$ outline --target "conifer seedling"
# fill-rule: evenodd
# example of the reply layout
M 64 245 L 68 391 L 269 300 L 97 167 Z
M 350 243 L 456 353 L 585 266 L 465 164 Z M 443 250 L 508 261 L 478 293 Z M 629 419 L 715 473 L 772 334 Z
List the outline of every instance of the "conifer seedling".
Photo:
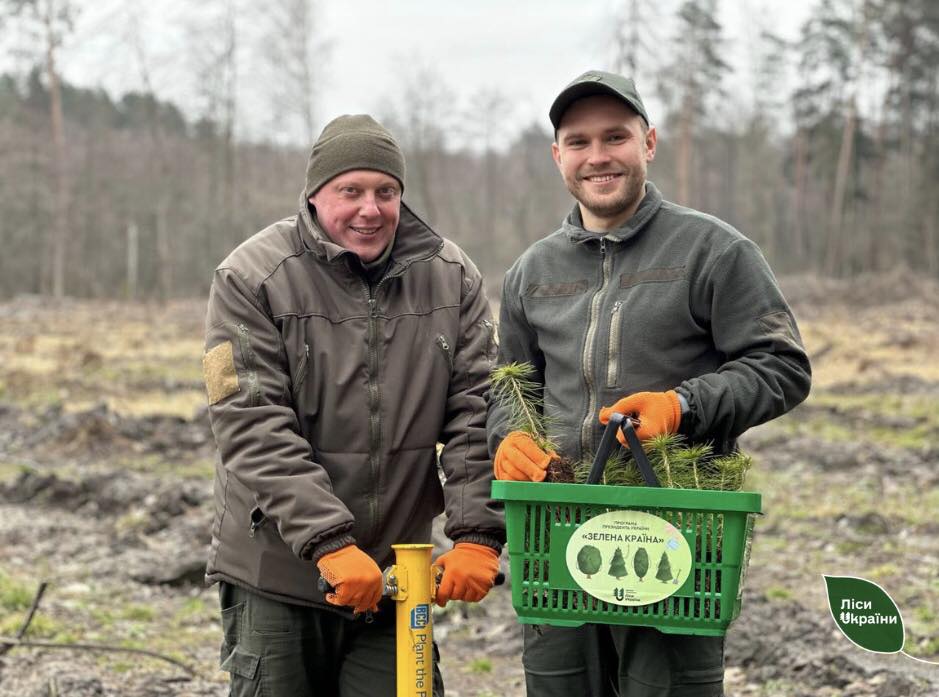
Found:
M 675 434 L 662 434 L 646 440 L 642 445 L 662 487 L 738 491 L 742 489 L 746 475 L 752 463 L 750 456 L 740 452 L 716 457 L 711 445 L 706 443 L 687 444 L 683 436 Z M 509 413 L 508 429 L 521 431 L 529 435 L 541 449 L 558 452 L 558 446 L 547 436 L 551 420 L 544 413 L 540 384 L 535 380 L 536 372 L 530 362 L 507 364 L 494 369 L 491 374 L 492 397 L 506 407 Z M 645 481 L 627 449 L 618 448 L 605 465 L 603 481 L 606 485 L 645 486 Z M 560 452 L 560 462 L 552 461 L 545 481 L 560 482 L 586 482 L 592 463 L 592 457 L 575 463 Z

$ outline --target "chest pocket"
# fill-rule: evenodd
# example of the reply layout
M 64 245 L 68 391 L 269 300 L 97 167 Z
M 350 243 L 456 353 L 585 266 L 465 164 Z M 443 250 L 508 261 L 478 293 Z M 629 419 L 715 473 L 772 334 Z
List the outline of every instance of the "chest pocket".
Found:
M 618 296 L 605 320 L 608 333 L 606 376 L 605 383 L 608 388 L 620 387 L 623 379 L 623 368 L 629 351 L 635 352 L 638 348 L 635 342 L 630 342 L 626 325 L 631 323 L 633 329 L 641 325 L 647 343 L 653 337 L 659 337 L 665 340 L 666 346 L 652 347 L 656 350 L 667 350 L 670 334 L 687 304 L 684 290 L 676 287 L 674 283 L 685 278 L 685 266 L 677 267 L 655 268 L 621 274 L 614 290 Z
M 578 333 L 583 331 L 589 314 L 589 302 L 591 295 L 588 291 L 588 280 L 577 280 L 538 284 L 530 283 L 522 294 L 522 301 L 528 323 L 543 338 L 549 336 L 556 335 L 561 327 L 565 328 L 565 332 Z

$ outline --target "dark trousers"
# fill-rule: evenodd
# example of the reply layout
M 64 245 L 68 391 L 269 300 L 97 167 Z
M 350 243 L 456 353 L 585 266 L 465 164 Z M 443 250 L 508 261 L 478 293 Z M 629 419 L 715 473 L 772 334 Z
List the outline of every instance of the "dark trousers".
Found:
M 528 697 L 673 697 L 723 697 L 723 638 L 665 634 L 650 628 L 586 624 L 575 628 L 525 625 L 523 659 Z
M 222 582 L 219 589 L 224 637 L 221 649 L 221 669 L 231 674 L 231 697 L 395 697 L 396 689 L 394 607 L 383 607 L 369 624 L 362 618 L 351 620 L 328 610 L 283 603 L 266 598 L 234 585 Z M 444 697 L 443 682 L 438 666 L 439 655 L 434 645 L 433 697 Z

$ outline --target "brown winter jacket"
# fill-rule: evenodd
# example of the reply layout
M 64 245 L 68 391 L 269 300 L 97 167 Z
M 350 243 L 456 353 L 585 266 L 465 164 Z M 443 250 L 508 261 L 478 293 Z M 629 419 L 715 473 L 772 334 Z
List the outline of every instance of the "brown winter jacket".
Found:
M 485 435 L 488 372 L 495 353 L 493 328 L 480 274 L 468 257 L 453 243 L 441 238 L 403 204 L 387 272 L 370 284 L 357 256 L 331 242 L 318 227 L 303 195 L 300 214 L 271 225 L 238 247 L 216 270 L 208 304 L 205 365 L 212 426 L 220 452 L 215 481 L 216 513 L 206 577 L 209 582 L 225 580 L 287 602 L 322 605 L 315 560 L 353 541 L 383 567 L 391 562 L 391 544 L 429 542 L 432 518 L 446 508 L 446 532 L 450 539 L 483 543 L 499 549 L 504 537 L 502 511 L 488 496 L 492 477 Z M 444 445 L 438 459 L 447 480 L 441 487 L 436 443 Z

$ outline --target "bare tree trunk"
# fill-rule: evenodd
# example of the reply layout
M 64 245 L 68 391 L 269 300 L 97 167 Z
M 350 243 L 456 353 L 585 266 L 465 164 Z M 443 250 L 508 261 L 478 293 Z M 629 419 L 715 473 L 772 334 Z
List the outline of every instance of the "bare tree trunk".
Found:
M 932 203 L 925 207 L 926 216 L 923 222 L 923 233 L 925 245 L 924 255 L 927 271 L 931 277 L 936 278 L 939 274 L 939 228 L 937 228 L 937 218 L 939 218 L 939 208 L 934 199 Z
M 139 230 L 136 222 L 132 220 L 128 224 L 126 230 L 126 278 L 125 295 L 128 300 L 137 300 L 139 277 Z
M 289 136 L 292 140 L 302 136 L 304 145 L 310 145 L 315 139 L 315 99 L 317 83 L 317 70 L 322 68 L 327 47 L 313 42 L 317 30 L 314 0 L 272 0 L 265 5 L 264 16 L 268 24 L 264 37 L 263 56 L 270 72 L 267 89 L 271 107 L 271 120 L 282 136 Z M 287 42 L 283 37 L 291 37 Z M 297 131 L 298 124 L 302 132 Z M 316 63 L 314 68 L 314 52 Z
M 436 173 L 434 149 L 419 147 L 414 169 L 420 173 L 417 178 L 417 188 L 423 210 L 431 224 L 439 224 L 438 210 L 435 202 L 437 198 L 432 191 L 430 184 Z
M 835 275 L 842 270 L 843 256 L 842 223 L 847 185 L 853 156 L 853 147 L 857 122 L 856 107 L 856 100 L 852 97 L 848 103 L 839 151 L 834 190 L 829 216 L 827 248 L 825 259 L 825 270 L 828 275 Z
M 886 225 L 885 216 L 885 180 L 888 157 L 887 146 L 887 115 L 889 111 L 889 89 L 882 100 L 874 144 L 875 160 L 872 176 L 873 212 L 866 224 L 864 264 L 864 270 L 875 271 L 894 268 L 896 259 L 896 236 L 883 233 Z
M 237 39 L 235 10 L 233 2 L 229 2 L 227 12 L 225 28 L 226 36 L 226 45 L 222 60 L 225 78 L 223 101 L 223 164 L 222 219 L 233 248 L 243 241 L 239 228 L 234 222 L 235 180 L 235 155 L 234 135 L 237 106 L 236 87 L 237 79 Z
M 678 195 L 678 203 L 685 206 L 691 205 L 691 195 L 690 182 L 691 174 L 693 117 L 692 112 L 692 105 L 690 96 L 686 95 L 683 100 L 680 116 L 676 172 Z
M 67 247 L 69 237 L 67 156 L 61 95 L 61 87 L 56 62 L 56 50 L 59 44 L 53 26 L 55 19 L 55 0 L 49 0 L 45 7 L 46 12 L 43 18 L 46 32 L 46 71 L 49 82 L 50 98 L 50 117 L 54 150 L 55 202 L 50 264 L 52 293 L 55 298 L 63 298 L 66 291 L 66 269 Z
M 618 25 L 615 40 L 615 71 L 635 78 L 638 67 L 638 55 L 641 44 L 639 32 L 642 25 L 639 9 L 640 0 L 629 0 L 628 18 L 624 15 L 617 16 Z M 624 25 L 628 28 L 628 32 L 624 29 Z
M 158 280 L 160 299 L 163 303 L 167 302 L 172 295 L 173 283 L 168 223 L 168 216 L 170 201 L 170 195 L 163 190 L 157 203 L 156 218 L 156 240 L 158 264 Z

